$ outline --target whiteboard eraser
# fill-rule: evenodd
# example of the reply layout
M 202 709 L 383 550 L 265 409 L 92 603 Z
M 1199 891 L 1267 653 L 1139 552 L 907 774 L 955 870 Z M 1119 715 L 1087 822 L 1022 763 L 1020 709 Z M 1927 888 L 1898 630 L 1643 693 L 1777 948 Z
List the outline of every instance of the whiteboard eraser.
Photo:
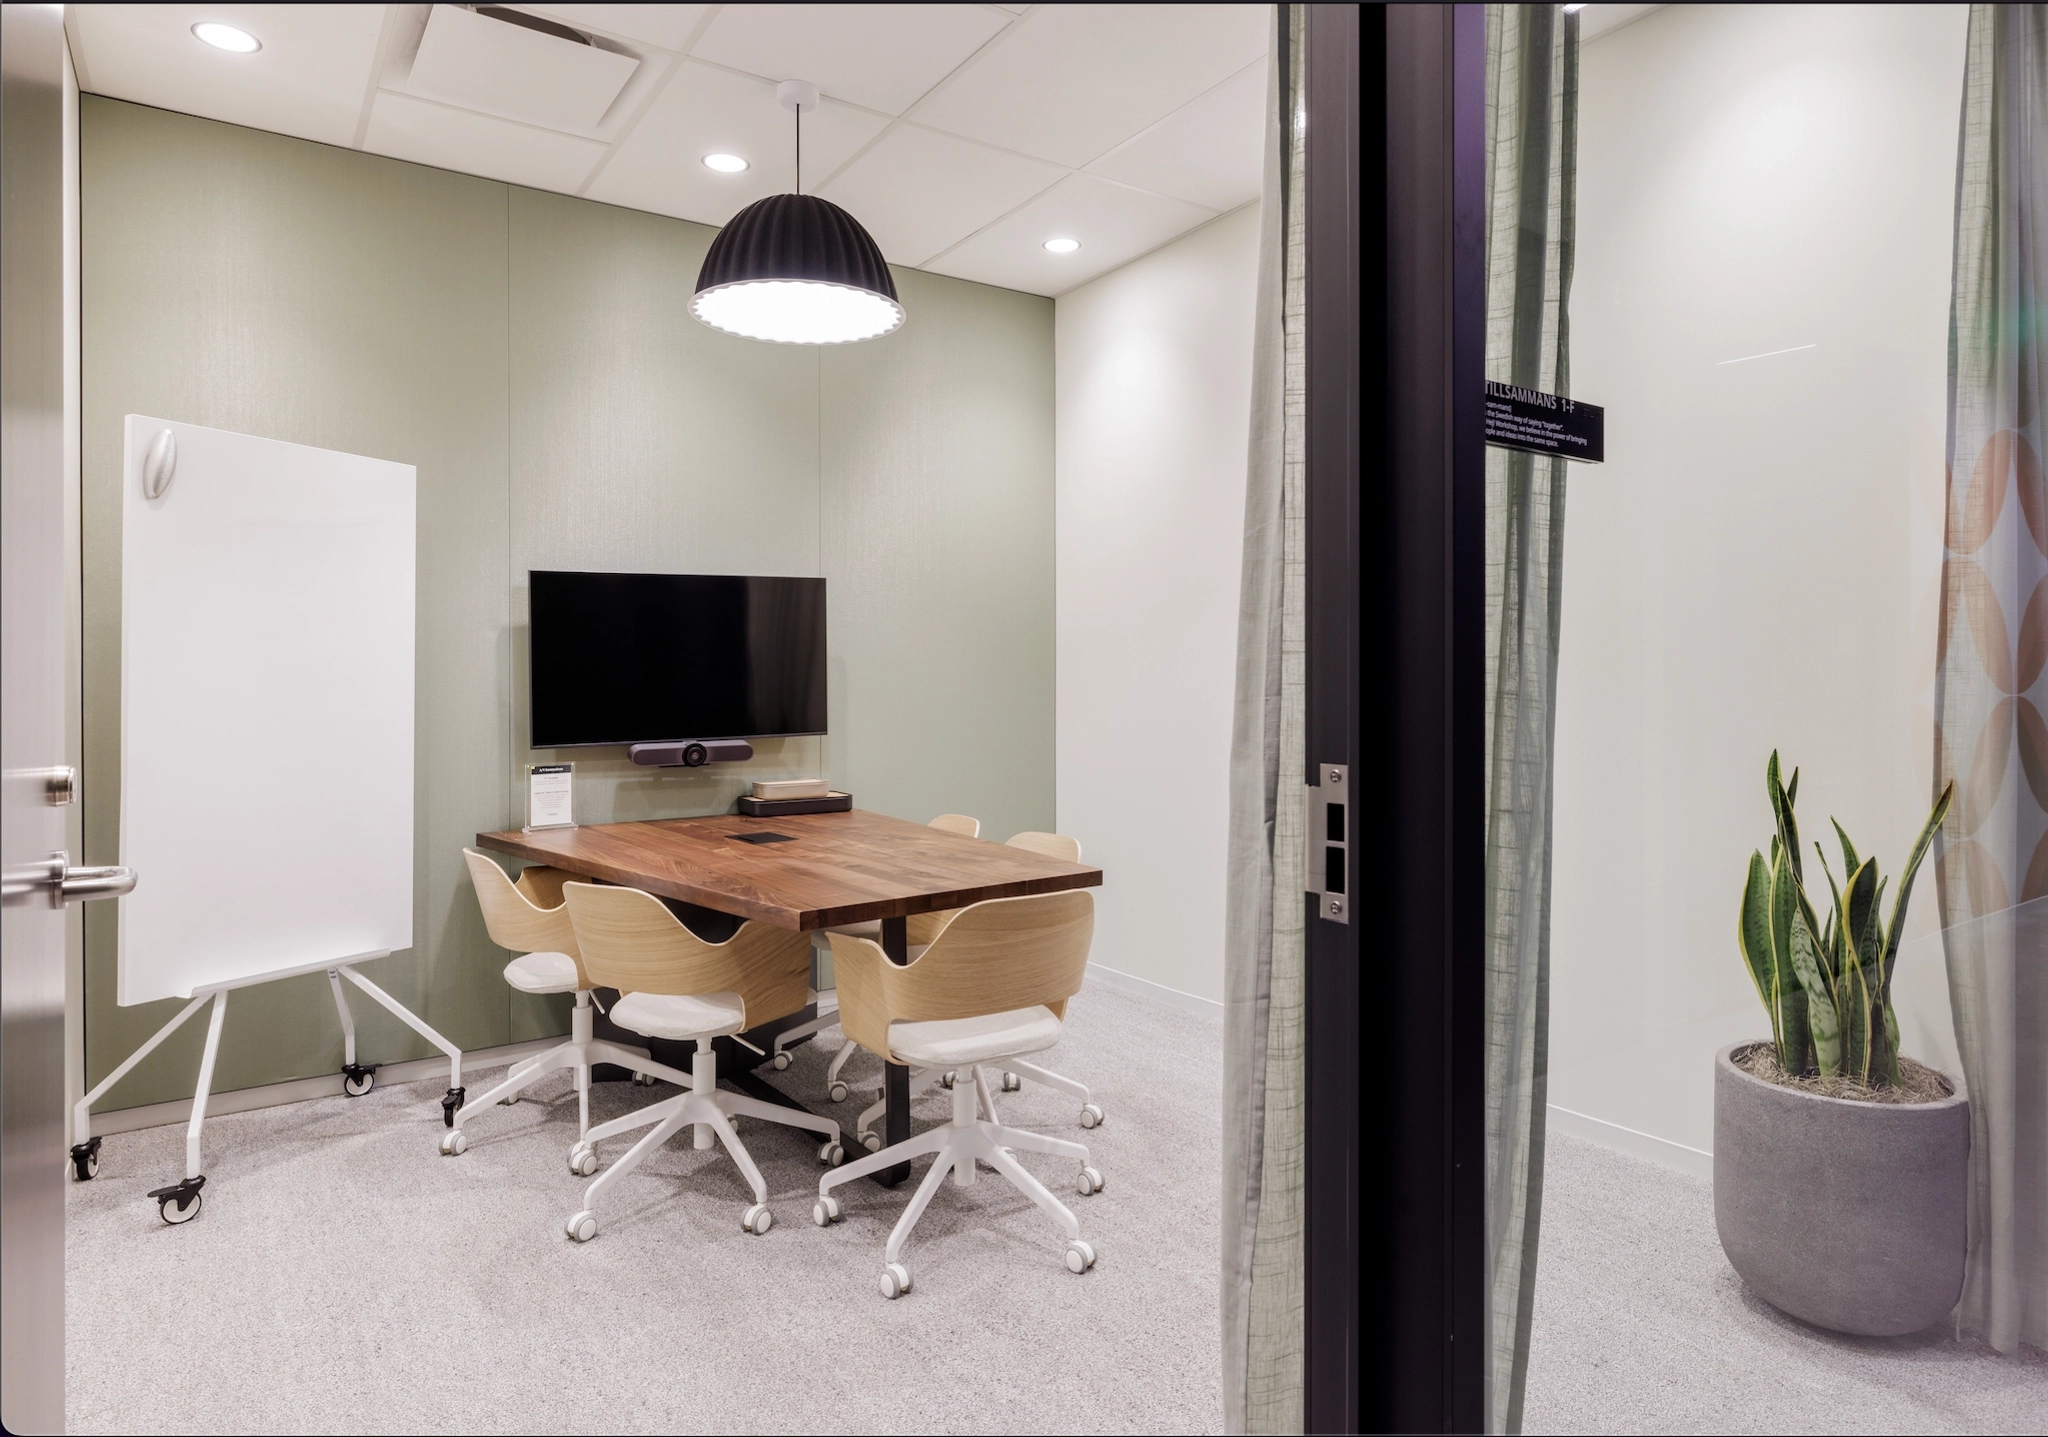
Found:
M 784 780 L 757 780 L 752 783 L 752 797 L 759 799 L 790 799 L 824 797 L 829 791 L 829 786 L 824 779 L 788 779 Z

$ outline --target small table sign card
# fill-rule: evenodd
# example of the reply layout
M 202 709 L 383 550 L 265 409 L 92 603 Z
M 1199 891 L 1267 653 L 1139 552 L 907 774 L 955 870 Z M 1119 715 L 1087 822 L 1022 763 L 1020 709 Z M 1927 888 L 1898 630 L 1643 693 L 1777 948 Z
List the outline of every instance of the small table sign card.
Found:
M 572 815 L 573 764 L 531 765 L 527 766 L 527 814 L 525 831 L 575 826 Z

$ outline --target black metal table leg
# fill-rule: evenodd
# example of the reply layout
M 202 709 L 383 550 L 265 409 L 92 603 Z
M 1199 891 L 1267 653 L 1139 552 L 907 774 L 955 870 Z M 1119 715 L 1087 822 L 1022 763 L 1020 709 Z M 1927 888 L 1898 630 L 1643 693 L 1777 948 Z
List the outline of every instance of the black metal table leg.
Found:
M 884 1094 L 884 1146 L 894 1146 L 910 1137 L 909 1070 L 905 1065 L 885 1061 Z M 881 920 L 881 947 L 890 961 L 900 966 L 908 964 L 907 920 L 901 916 Z M 893 1187 L 910 1176 L 910 1165 L 906 1162 L 891 1167 L 874 1176 L 882 1185 Z

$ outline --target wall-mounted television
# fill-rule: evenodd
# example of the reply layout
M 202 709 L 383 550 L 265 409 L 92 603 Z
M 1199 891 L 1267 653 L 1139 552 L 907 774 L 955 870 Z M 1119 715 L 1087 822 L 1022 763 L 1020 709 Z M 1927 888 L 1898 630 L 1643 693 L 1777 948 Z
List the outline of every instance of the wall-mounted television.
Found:
M 821 578 L 529 571 L 531 745 L 538 748 L 823 734 L 827 726 L 825 579 Z

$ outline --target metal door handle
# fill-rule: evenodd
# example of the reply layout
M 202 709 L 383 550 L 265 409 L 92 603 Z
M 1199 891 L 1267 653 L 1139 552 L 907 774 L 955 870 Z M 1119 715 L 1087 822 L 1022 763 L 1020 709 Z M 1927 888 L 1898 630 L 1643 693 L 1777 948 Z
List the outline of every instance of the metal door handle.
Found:
M 5 876 L 3 892 L 6 899 L 18 901 L 40 890 L 47 892 L 51 906 L 58 907 L 65 903 L 125 895 L 136 886 L 138 875 L 130 868 L 123 866 L 71 866 L 68 861 L 68 853 L 60 851 L 50 855 L 48 859 L 9 871 Z

